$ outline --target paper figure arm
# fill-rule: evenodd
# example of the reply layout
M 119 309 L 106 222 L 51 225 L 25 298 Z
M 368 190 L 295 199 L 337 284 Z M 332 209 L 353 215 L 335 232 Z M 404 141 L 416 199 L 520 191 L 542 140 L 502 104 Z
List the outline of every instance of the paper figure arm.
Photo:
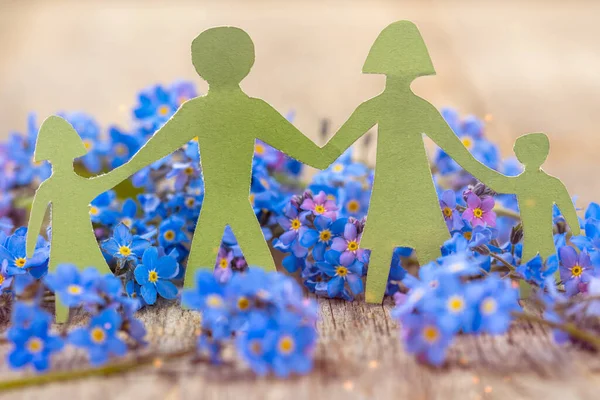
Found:
M 572 200 L 565 186 L 560 180 L 555 178 L 555 183 L 557 187 L 556 196 L 555 202 L 562 214 L 565 220 L 569 226 L 573 235 L 581 235 L 581 230 L 578 217 L 576 213 L 576 210 Z
M 423 132 L 430 138 L 454 160 L 464 169 L 483 183 L 499 193 L 514 193 L 514 178 L 506 176 L 486 166 L 477 160 L 468 150 L 435 108 L 428 103 L 431 108 L 429 113 L 432 117 L 425 124 L 427 129 Z
M 160 160 L 184 145 L 198 135 L 200 117 L 199 113 L 201 109 L 198 106 L 203 99 L 197 98 L 184 103 L 174 115 L 159 129 L 155 132 L 144 146 L 125 164 L 118 168 L 119 171 L 114 178 L 118 180 L 121 167 L 130 175 L 151 164 L 156 161 Z
M 90 191 L 91 192 L 99 194 L 111 189 L 132 175 L 135 171 L 132 172 L 132 166 L 125 164 L 107 173 L 95 176 L 88 179 L 89 183 Z
M 364 134 L 377 124 L 377 109 L 376 100 L 372 99 L 363 103 L 357 108 L 343 125 L 327 143 L 324 147 L 326 154 L 330 156 L 329 165 L 333 162 Z
M 261 121 L 258 127 L 257 135 L 259 139 L 297 160 L 319 169 L 325 169 L 330 163 L 326 161 L 329 159 L 322 148 L 317 145 L 300 131 L 266 102 L 261 101 L 257 111 L 260 115 Z
M 30 215 L 26 237 L 26 254 L 27 258 L 33 257 L 38 238 L 47 209 L 51 199 L 43 182 L 39 187 L 35 194 L 32 205 Z

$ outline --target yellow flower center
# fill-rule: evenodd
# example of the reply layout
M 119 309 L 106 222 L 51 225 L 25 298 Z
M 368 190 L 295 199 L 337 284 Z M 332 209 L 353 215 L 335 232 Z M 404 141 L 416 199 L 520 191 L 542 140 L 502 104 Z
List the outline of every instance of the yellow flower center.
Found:
M 0 276 L 0 285 L 2 285 L 4 283 L 5 279 L 5 278 L 1 273 Z
M 95 216 L 99 214 L 99 211 L 97 207 L 93 206 L 91 206 L 89 212 L 89 214 Z
M 85 149 L 89 151 L 90 150 L 92 149 L 94 144 L 93 143 L 91 140 L 87 139 L 86 138 L 83 142 Z
M 158 273 L 154 270 L 150 270 L 148 274 L 148 281 L 152 283 L 154 283 L 158 281 Z
M 252 192 L 249 196 L 249 200 L 253 207 L 255 204 L 255 194 L 253 193 Z
M 44 347 L 44 343 L 43 342 L 40 338 L 36 337 L 32 337 L 26 342 L 26 346 L 25 346 L 30 353 L 38 353 L 42 351 Z
M 243 311 L 247 310 L 250 306 L 250 301 L 247 297 L 243 296 L 242 296 L 238 299 L 237 304 L 238 309 Z
M 324 206 L 322 205 L 316 205 L 314 211 L 318 214 L 323 214 L 326 210 Z
M 22 257 L 18 258 L 17 257 L 14 261 L 14 263 L 18 268 L 22 268 L 24 267 L 26 263 L 26 259 Z
M 255 149 L 256 154 L 261 155 L 263 155 L 265 152 L 265 147 L 261 144 L 256 144 Z
M 73 295 L 77 295 L 81 294 L 83 290 L 81 286 L 80 285 L 72 284 L 68 286 L 67 291 L 69 294 Z
M 494 298 L 490 297 L 488 297 L 482 302 L 481 306 L 481 310 L 483 314 L 489 315 L 495 313 L 497 309 L 497 302 Z
M 358 243 L 354 240 L 349 242 L 348 241 L 347 248 L 350 251 L 355 251 L 357 250 L 359 246 Z
M 257 339 L 253 339 L 250 343 L 249 347 L 251 352 L 255 355 L 259 355 L 262 354 L 263 351 L 261 342 Z
M 127 246 L 120 246 L 119 250 L 119 254 L 125 257 L 127 257 L 131 255 L 131 249 Z
M 294 340 L 291 336 L 287 335 L 285 335 L 280 339 L 278 343 L 278 347 L 281 353 L 285 354 L 289 354 L 294 350 L 295 344 Z
M 578 265 L 574 265 L 571 269 L 572 276 L 577 277 L 581 276 L 583 271 L 583 269 L 582 267 Z
M 472 138 L 468 136 L 464 136 L 461 141 L 466 148 L 470 150 L 472 147 L 474 142 Z
M 121 222 L 129 228 L 131 228 L 133 224 L 133 222 L 131 218 L 126 217 L 122 219 Z
M 327 195 L 327 199 L 331 201 L 336 201 L 336 197 L 332 194 L 328 194 L 330 195 Z
M 190 175 L 194 174 L 194 168 L 191 166 L 189 166 L 185 168 L 184 171 L 186 175 Z
M 356 200 L 351 200 L 347 203 L 346 207 L 349 212 L 353 213 L 357 213 L 360 209 L 360 203 Z
M 291 229 L 293 230 L 297 230 L 301 227 L 301 223 L 299 219 L 298 218 L 294 218 L 296 219 L 291 220 Z
M 209 307 L 214 308 L 219 308 L 223 306 L 223 300 L 221 296 L 216 294 L 212 294 L 208 296 L 207 295 L 206 303 Z
M 121 144 L 117 144 L 114 149 L 115 149 L 115 154 L 119 156 L 123 156 L 123 155 L 127 154 L 127 148 L 124 144 L 120 143 Z
M 430 344 L 431 344 L 437 341 L 439 337 L 439 331 L 435 326 L 431 325 L 426 325 L 423 329 L 422 333 L 424 340 Z
M 338 163 L 333 166 L 332 170 L 337 173 L 341 173 L 344 169 L 344 165 Z
M 348 269 L 345 267 L 340 265 L 336 267 L 336 275 L 343 277 L 347 276 L 348 274 Z
M 185 201 L 186 206 L 189 208 L 195 207 L 194 206 L 196 202 L 195 198 L 191 197 L 190 197 L 185 200 Z
M 465 303 L 463 297 L 458 295 L 454 295 L 449 298 L 447 304 L 448 310 L 453 313 L 459 313 L 463 311 L 465 307 Z
M 467 231 L 469 232 L 464 232 L 463 235 L 465 238 L 466 239 L 470 241 L 472 237 L 472 232 Z
M 452 217 L 453 213 L 452 209 L 448 207 L 444 207 L 443 210 L 443 215 L 447 218 L 448 218 Z
M 320 232 L 319 238 L 321 242 L 326 242 L 330 240 L 332 236 L 331 231 L 329 230 L 324 230 Z
M 94 327 L 90 332 L 90 336 L 93 342 L 97 344 L 101 344 L 105 341 L 106 337 L 106 332 L 100 327 Z
M 270 189 L 270 185 L 268 181 L 264 178 L 260 178 L 259 180 L 263 187 L 264 186 L 266 190 Z
M 157 111 L 160 116 L 166 116 L 170 111 L 170 107 L 166 105 L 163 105 L 159 107 Z
M 172 230 L 167 230 L 163 235 L 164 239 L 168 241 L 172 241 L 175 237 L 175 232 Z
M 483 211 L 481 208 L 475 208 L 473 211 L 473 215 L 477 218 L 482 218 L 484 212 Z
M 229 263 L 227 259 L 225 258 L 221 258 L 219 262 L 219 264 L 220 268 L 225 269 L 229 266 Z

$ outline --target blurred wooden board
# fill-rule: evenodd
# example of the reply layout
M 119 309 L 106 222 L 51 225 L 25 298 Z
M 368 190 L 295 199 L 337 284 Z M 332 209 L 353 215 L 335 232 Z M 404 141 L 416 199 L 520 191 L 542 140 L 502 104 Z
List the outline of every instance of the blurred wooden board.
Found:
M 549 333 L 537 326 L 516 325 L 507 336 L 460 337 L 451 348 L 448 366 L 438 369 L 420 365 L 401 349 L 396 323 L 389 318 L 390 302 L 376 306 L 363 303 L 321 299 L 319 303 L 321 321 L 317 324 L 320 333 L 315 369 L 310 375 L 281 381 L 271 378 L 257 378 L 239 362 L 235 363 L 231 350 L 227 350 L 226 365 L 214 368 L 203 363 L 193 365 L 186 361 L 164 363 L 160 368 L 148 367 L 124 375 L 54 384 L 0 395 L 1 399 L 51 399 L 68 397 L 78 399 L 258 399 L 327 399 L 331 400 L 372 399 L 509 399 L 513 400 L 542 398 L 548 400 L 581 399 L 596 399 L 600 382 L 600 360 L 597 356 L 568 348 L 560 348 L 552 343 Z M 198 314 L 173 305 L 149 308 L 141 313 L 143 321 L 150 327 L 149 336 L 153 349 L 164 351 L 184 349 L 193 344 L 199 321 Z M 82 354 L 68 351 L 54 361 L 58 368 L 85 367 Z M 15 376 L 4 364 L 0 369 L 3 380 Z

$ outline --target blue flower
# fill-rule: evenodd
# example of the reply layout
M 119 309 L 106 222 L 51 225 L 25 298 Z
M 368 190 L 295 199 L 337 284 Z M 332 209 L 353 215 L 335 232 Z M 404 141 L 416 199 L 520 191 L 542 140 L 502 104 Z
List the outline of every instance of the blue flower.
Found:
M 445 220 L 449 230 L 452 231 L 457 231 L 463 229 L 464 223 L 459 213 L 456 209 L 456 195 L 454 191 L 450 190 L 445 190 L 442 194 L 440 202 L 440 206 Z
M 280 377 L 287 377 L 293 373 L 302 374 L 308 373 L 312 368 L 313 363 L 312 354 L 316 337 L 316 333 L 314 328 L 303 324 L 296 314 L 283 312 L 278 318 L 279 325 L 274 340 L 275 348 L 272 363 L 274 373 Z
M 167 249 L 175 245 L 187 242 L 189 241 L 189 239 L 183 230 L 185 225 L 185 221 L 175 215 L 162 221 L 159 227 L 159 241 L 160 245 Z
M 452 343 L 453 335 L 449 332 L 443 331 L 432 317 L 425 317 L 421 315 L 412 314 L 408 314 L 401 319 L 403 332 L 402 338 L 405 345 L 405 350 L 410 353 L 415 354 L 419 360 L 429 363 L 436 366 L 441 366 L 445 359 L 447 348 Z
M 175 178 L 174 183 L 174 189 L 178 191 L 182 190 L 185 184 L 190 180 L 197 179 L 200 175 L 200 171 L 197 164 L 190 162 L 184 163 L 173 163 L 172 168 L 167 174 L 166 177 L 168 179 Z
M 325 253 L 325 262 L 317 262 L 318 268 L 331 278 L 327 284 L 327 292 L 329 296 L 333 298 L 339 295 L 342 291 L 346 282 L 347 282 L 353 294 L 356 295 L 362 293 L 363 289 L 362 279 L 364 266 L 363 263 L 357 260 L 345 259 L 342 258 L 342 253 L 334 250 L 330 250 Z
M 140 140 L 136 135 L 124 132 L 115 126 L 109 128 L 109 133 L 111 140 L 111 147 L 109 155 L 111 166 L 112 169 L 120 166 L 130 159 L 133 154 L 135 154 L 140 147 Z
M 166 299 L 174 299 L 177 295 L 177 289 L 174 284 L 170 281 L 177 273 L 177 262 L 173 257 L 167 256 L 159 257 L 157 248 L 151 247 L 144 251 L 141 264 L 136 267 L 134 272 L 136 281 L 141 285 L 141 294 L 146 303 L 151 305 L 156 302 L 157 294 Z
M 518 302 L 519 295 L 518 290 L 513 287 L 510 280 L 502 279 L 496 275 L 490 275 L 484 280 L 471 285 L 481 286 L 481 294 L 479 298 L 476 319 L 474 323 L 474 330 L 491 334 L 502 334 L 506 333 L 513 318 L 511 313 L 520 309 Z
M 102 242 L 102 249 L 109 255 L 115 258 L 120 262 L 131 261 L 135 262 L 142 257 L 143 252 L 150 246 L 150 242 L 138 235 L 132 235 L 128 227 L 124 224 L 120 222 L 114 229 L 112 237 Z
M 56 272 L 48 275 L 44 278 L 44 283 L 54 292 L 58 295 L 62 303 L 68 307 L 76 307 L 84 303 L 93 304 L 102 303 L 102 300 L 96 292 L 95 288 L 97 283 L 101 278 L 99 272 L 94 268 L 87 268 L 81 273 L 74 264 L 59 264 L 57 268 Z
M 53 353 L 62 349 L 63 345 L 62 339 L 58 336 L 50 334 L 50 316 L 46 313 L 39 310 L 36 313 L 39 317 L 32 319 L 29 324 L 15 324 L 8 330 L 7 337 L 14 347 L 8 356 L 8 362 L 11 367 L 17 369 L 31 363 L 37 371 L 44 371 L 48 369 L 50 357 Z M 21 308 L 15 311 L 20 312 Z
M 545 263 L 539 254 L 525 263 L 520 265 L 516 268 L 516 272 L 520 274 L 526 281 L 531 282 L 540 287 L 543 288 L 549 277 L 552 277 L 558 268 L 558 261 L 556 255 L 550 256 Z
M 118 214 L 113 208 L 112 210 L 112 205 L 116 195 L 115 195 L 114 191 L 108 191 L 101 194 L 94 199 L 91 203 L 89 212 L 92 222 L 101 224 L 106 225 L 111 225 L 115 223 Z
M 573 247 L 567 246 L 562 246 L 558 251 L 560 262 L 560 277 L 565 286 L 565 290 L 568 296 L 572 296 L 584 290 L 591 277 L 595 275 L 595 269 L 586 250 L 582 251 L 578 254 Z
M 358 218 L 363 217 L 367 212 L 370 196 L 370 191 L 367 184 L 356 181 L 350 181 L 345 184 L 344 190 L 340 193 L 342 194 L 340 201 L 342 214 L 346 216 L 350 216 Z
M 21 228 L 12 235 L 8 237 L 4 245 L 0 245 L 0 262 L 7 260 L 6 274 L 10 276 L 19 275 L 24 275 L 30 270 L 35 277 L 38 278 L 45 273 L 49 256 L 49 250 L 44 240 L 40 237 L 37 242 L 33 257 L 29 259 L 26 256 L 26 236 L 25 238 L 26 229 Z
M 68 337 L 68 342 L 76 346 L 87 349 L 89 354 L 90 363 L 95 366 L 103 364 L 107 362 L 110 356 L 123 356 L 127 351 L 127 346 L 117 335 L 122 323 L 122 319 L 116 311 L 112 309 L 106 309 L 97 315 L 91 318 L 89 326 L 85 328 L 78 328 L 71 332 Z
M 284 210 L 284 216 L 278 218 L 278 222 L 281 227 L 286 230 L 280 237 L 279 239 L 283 244 L 287 246 L 291 245 L 306 228 L 308 211 L 299 212 L 299 210 L 291 203 L 289 203 Z
M 182 292 L 182 304 L 192 309 L 198 310 L 203 312 L 203 320 L 207 322 L 221 318 L 227 312 L 223 286 L 217 281 L 212 272 L 208 271 L 199 270 L 196 275 L 196 283 L 193 289 L 187 289 Z
M 75 112 L 60 115 L 63 117 L 72 125 L 82 139 L 87 152 L 80 160 L 88 171 L 94 173 L 98 173 L 102 168 L 102 164 L 103 156 L 106 155 L 108 148 L 107 144 L 99 140 L 100 136 L 100 127 L 96 121 L 90 116 L 83 113 Z
M 312 253 L 315 260 L 320 261 L 324 259 L 325 250 L 331 244 L 334 237 L 342 233 L 344 229 L 346 220 L 344 219 L 338 219 L 334 223 L 332 219 L 322 216 L 317 216 L 314 220 L 314 229 L 309 229 L 304 232 L 300 238 L 300 244 L 307 248 L 314 246 Z

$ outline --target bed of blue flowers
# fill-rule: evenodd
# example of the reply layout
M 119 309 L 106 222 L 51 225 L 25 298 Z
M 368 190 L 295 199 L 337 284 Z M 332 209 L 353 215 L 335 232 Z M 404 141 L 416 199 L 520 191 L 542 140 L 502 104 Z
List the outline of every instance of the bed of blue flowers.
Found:
M 92 367 L 120 363 L 117 359 L 133 352 L 144 352 L 146 329 L 135 313 L 141 308 L 176 300 L 202 313 L 196 348 L 163 357 L 201 356 L 218 365 L 224 346 L 234 345 L 240 359 L 259 375 L 273 374 L 282 377 L 311 371 L 318 336 L 316 296 L 361 301 L 370 253 L 359 248 L 373 181 L 373 168 L 353 160 L 350 151 L 306 182 L 302 165 L 263 143 L 256 143 L 250 198 L 257 217 L 281 264 L 280 273 L 266 273 L 247 264 L 231 230 L 225 231 L 213 271 L 199 272 L 193 289 L 180 290 L 190 242 L 202 204 L 204 191 L 197 142 L 193 141 L 170 156 L 135 174 L 130 180 L 94 199 L 89 209 L 99 243 L 115 275 L 102 276 L 92 268 L 81 272 L 71 265 L 61 265 L 55 274 L 47 274 L 50 230 L 39 238 L 33 258 L 25 257 L 25 237 L 28 208 L 36 187 L 52 173 L 48 164 L 31 162 L 38 129 L 36 118 L 31 115 L 26 134 L 13 133 L 0 147 L 0 283 L 1 293 L 0 316 L 4 318 L 3 340 L 11 345 L 6 361 L 14 369 L 29 367 L 52 374 L 52 355 L 70 346 L 86 350 Z M 411 248 L 397 248 L 391 264 L 386 294 L 396 301 L 392 316 L 398 320 L 404 348 L 426 364 L 442 365 L 456 335 L 504 334 L 516 318 L 534 321 L 550 326 L 558 343 L 570 343 L 592 351 L 600 350 L 600 205 L 592 203 L 581 212 L 585 236 L 572 236 L 557 209 L 554 216 L 557 254 L 547 259 L 521 260 L 522 233 L 515 197 L 497 194 L 474 180 L 439 149 L 432 157 L 432 168 L 440 199 L 440 210 L 453 237 L 442 246 L 442 258 L 420 267 Z M 77 161 L 78 173 L 90 176 L 125 163 L 172 114 L 182 102 L 198 94 L 190 82 L 176 82 L 167 86 L 153 86 L 141 91 L 132 112 L 132 124 L 128 127 L 101 127 L 92 116 L 81 113 L 62 113 L 82 137 L 89 153 Z M 496 146 L 484 136 L 484 122 L 474 117 L 461 118 L 455 110 L 441 110 L 453 130 L 480 161 L 507 175 L 517 175 L 521 168 L 513 158 L 502 160 Z M 72 308 L 82 308 L 89 316 L 85 326 L 53 328 L 51 310 L 54 291 Z M 518 301 L 520 280 L 532 285 L 531 303 L 538 312 L 525 312 Z

